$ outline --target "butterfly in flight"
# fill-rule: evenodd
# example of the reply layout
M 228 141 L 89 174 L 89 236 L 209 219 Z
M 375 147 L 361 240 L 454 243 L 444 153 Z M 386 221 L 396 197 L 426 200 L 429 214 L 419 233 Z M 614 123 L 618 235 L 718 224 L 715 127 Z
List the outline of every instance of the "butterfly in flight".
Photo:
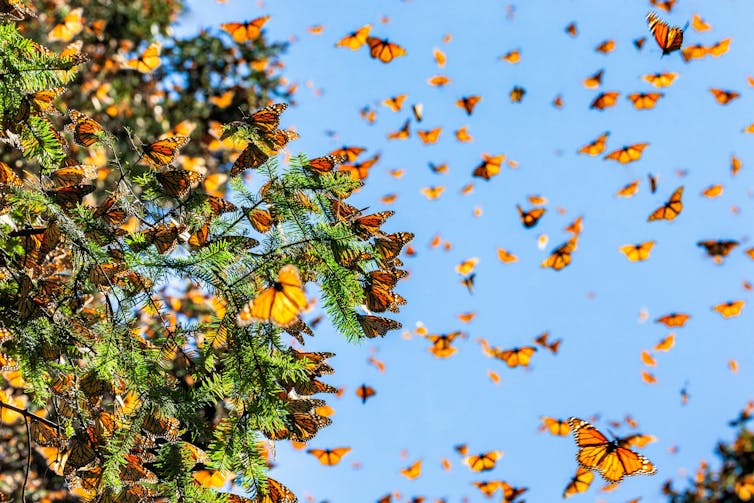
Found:
M 221 29 L 228 33 L 236 43 L 245 43 L 259 37 L 261 33 L 261 29 L 270 18 L 270 16 L 262 16 L 249 21 L 224 23 L 220 25 Z
M 681 48 L 683 41 L 683 29 L 677 26 L 672 27 L 662 20 L 653 12 L 649 12 L 646 17 L 649 29 L 662 51 L 663 56 Z
M 291 325 L 297 318 L 300 312 L 308 307 L 308 303 L 298 269 L 293 265 L 288 264 L 280 269 L 277 280 L 248 303 L 241 311 L 238 316 L 239 325 L 244 326 L 256 321 L 261 322 L 271 322 L 276 325 L 283 327 Z
M 141 55 L 137 58 L 129 60 L 125 62 L 125 67 L 143 73 L 151 73 L 161 65 L 160 55 L 161 49 L 161 42 L 155 41 L 147 47 Z
M 407 54 L 406 50 L 402 47 L 386 39 L 382 39 L 374 37 L 367 37 L 366 41 L 370 49 L 370 56 L 384 63 L 390 63 L 394 58 L 404 56 Z
M 662 219 L 670 221 L 674 220 L 683 209 L 682 199 L 682 195 L 684 187 L 680 186 L 671 196 L 669 200 L 662 206 L 657 209 L 648 216 L 648 221 L 662 220 Z

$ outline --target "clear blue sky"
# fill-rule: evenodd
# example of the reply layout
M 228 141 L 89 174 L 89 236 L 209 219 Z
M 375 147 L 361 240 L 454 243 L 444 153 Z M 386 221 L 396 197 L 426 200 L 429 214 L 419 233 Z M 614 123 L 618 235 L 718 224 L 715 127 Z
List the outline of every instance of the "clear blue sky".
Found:
M 752 246 L 753 137 L 740 131 L 754 121 L 751 112 L 751 88 L 754 5 L 742 1 L 708 2 L 684 0 L 664 19 L 682 27 L 696 11 L 713 26 L 706 34 L 687 29 L 686 45 L 733 38 L 729 54 L 685 64 L 678 53 L 663 57 L 652 39 L 638 52 L 631 40 L 649 35 L 645 19 L 649 2 L 518 1 L 511 20 L 502 1 L 274 0 L 262 6 L 247 0 L 230 0 L 224 5 L 206 0 L 192 2 L 194 11 L 182 21 L 184 32 L 270 14 L 266 32 L 271 41 L 297 37 L 285 58 L 287 79 L 300 83 L 295 105 L 284 114 L 282 124 L 302 134 L 289 150 L 318 156 L 347 143 L 383 154 L 355 202 L 374 210 L 393 209 L 398 213 L 383 227 L 414 232 L 417 257 L 405 259 L 412 276 L 396 290 L 409 300 L 397 318 L 410 330 L 421 320 L 432 333 L 467 332 L 457 354 L 444 361 L 433 358 L 423 337 L 406 340 L 396 331 L 385 339 L 351 347 L 324 324 L 306 348 L 337 352 L 329 383 L 347 388 L 342 399 L 328 399 L 336 411 L 333 425 L 321 431 L 309 447 L 353 447 L 340 466 L 329 468 L 283 442 L 277 443 L 277 467 L 270 473 L 300 496 L 333 503 L 371 502 L 391 491 L 449 501 L 486 501 L 470 481 L 498 478 L 528 488 L 527 502 L 556 502 L 576 468 L 574 441 L 536 431 L 542 414 L 557 417 L 602 415 L 597 427 L 630 414 L 639 421 L 639 430 L 659 438 L 642 451 L 658 466 L 658 475 L 630 477 L 613 493 L 599 493 L 600 482 L 572 501 L 658 501 L 663 480 L 692 474 L 701 459 L 711 460 L 716 441 L 734 436 L 726 425 L 753 396 L 752 305 L 747 305 L 739 318 L 724 320 L 710 306 L 729 300 L 752 300 L 741 281 L 754 279 L 754 263 L 741 250 Z M 509 369 L 482 354 L 477 337 L 504 348 L 527 344 L 544 329 L 563 341 L 558 355 L 539 350 L 528 369 Z M 374 36 L 387 37 L 405 47 L 409 54 L 386 65 L 370 58 L 365 47 L 355 52 L 333 46 L 339 38 L 369 22 Z M 690 312 L 692 320 L 677 332 L 675 348 L 658 356 L 655 385 L 642 383 L 640 351 L 651 348 L 670 331 L 650 320 L 672 311 Z M 636 142 L 650 142 L 640 162 L 624 165 L 576 154 L 577 149 L 608 130 L 607 152 Z M 562 229 L 577 216 L 584 215 L 584 230 L 571 266 L 558 272 L 538 266 L 551 250 L 569 237 Z M 415 133 L 407 142 L 386 141 L 386 133 L 399 129 L 416 101 L 425 104 L 424 121 L 411 130 L 444 127 L 438 145 L 422 145 Z M 655 91 L 639 75 L 665 71 L 681 73 L 652 111 L 635 111 L 626 94 Z M 521 164 L 518 170 L 506 168 L 489 182 L 474 178 L 475 191 L 466 197 L 458 194 L 484 153 L 507 155 Z M 468 471 L 452 447 L 467 442 L 473 452 L 502 449 L 505 454 L 493 472 L 479 475 Z M 548 197 L 547 213 L 534 230 L 521 227 L 515 206 L 532 193 Z M 685 208 L 675 222 L 646 222 L 646 217 L 683 183 Z M 718 266 L 695 243 L 707 239 L 737 239 L 743 244 Z M 631 263 L 617 250 L 621 245 L 653 239 L 657 242 L 648 262 Z M 470 257 L 480 257 L 473 296 L 461 284 L 453 266 Z M 599 113 L 588 105 L 600 91 L 620 91 L 617 106 Z M 723 108 L 710 95 L 710 86 L 738 91 L 742 97 Z M 474 93 L 484 97 L 471 118 L 453 104 L 456 99 Z M 400 92 L 409 94 L 402 112 L 393 113 L 379 102 Z M 618 188 L 640 177 L 640 192 L 630 200 L 613 197 Z M 424 460 L 423 476 L 411 482 L 398 471 L 420 458 Z M 353 393 L 364 382 L 376 388 L 377 395 L 363 406 Z M 603 86 L 598 90 L 584 89 L 581 80 L 604 68 Z M 448 186 L 439 200 L 427 201 L 418 190 L 435 184 Z M 429 240 L 438 232 L 454 246 L 450 252 L 428 249 Z M 357 113 L 367 104 L 377 109 L 377 123 L 368 126 Z M 518 263 L 502 264 L 495 255 L 500 246 L 520 256 Z M 723 196 L 705 199 L 699 193 L 714 182 L 724 184 Z M 447 74 L 453 81 L 441 90 L 425 83 L 434 74 Z M 452 131 L 467 124 L 475 141 L 457 143 Z M 438 69 L 431 55 L 434 46 L 447 52 L 447 68 Z M 507 95 L 515 84 L 527 89 L 522 103 L 512 104 Z M 449 175 L 434 175 L 426 166 L 429 161 L 449 163 Z M 743 168 L 735 179 L 728 172 L 731 153 L 743 160 Z M 606 55 L 593 51 L 605 39 L 615 39 L 616 51 Z M 512 65 L 498 58 L 513 49 L 521 49 L 521 63 Z M 372 351 L 388 366 L 383 375 L 366 362 Z M 660 177 L 656 195 L 649 192 L 646 181 L 648 172 Z M 577 21 L 579 36 L 570 39 L 563 30 L 570 21 Z M 466 326 L 455 315 L 475 310 L 477 318 Z M 378 200 L 386 193 L 398 193 L 396 204 L 386 206 Z M 688 382 L 689 404 L 682 408 L 679 390 Z M 544 232 L 551 240 L 544 251 L 537 248 L 537 237 Z M 557 111 L 550 102 L 561 93 L 566 107 Z M 486 375 L 489 368 L 503 376 L 497 386 Z M 395 167 L 407 170 L 399 181 L 387 173 Z M 648 309 L 650 322 L 637 323 L 640 309 Z M 322 35 L 309 34 L 306 27 L 324 24 Z M 453 461 L 452 472 L 440 468 L 443 456 Z M 740 363 L 737 375 L 727 368 L 732 357 Z M 479 219 L 471 214 L 477 204 L 485 211 Z M 689 172 L 682 180 L 674 172 L 680 168 Z M 441 43 L 445 33 L 453 34 L 451 43 Z M 310 80 L 320 97 L 304 84 Z M 324 132 L 337 131 L 335 141 Z

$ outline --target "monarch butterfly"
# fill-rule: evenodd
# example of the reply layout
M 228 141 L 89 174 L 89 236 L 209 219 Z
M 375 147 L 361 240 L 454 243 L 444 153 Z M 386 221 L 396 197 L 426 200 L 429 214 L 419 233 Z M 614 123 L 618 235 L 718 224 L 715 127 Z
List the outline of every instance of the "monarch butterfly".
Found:
M 370 49 L 370 56 L 375 59 L 377 59 L 384 63 L 390 63 L 394 58 L 404 56 L 407 54 L 406 50 L 400 46 L 391 42 L 387 39 L 381 39 L 374 37 L 367 37 L 366 41 Z
M 593 75 L 586 78 L 583 82 L 583 86 L 588 89 L 594 89 L 600 86 L 602 82 L 602 79 L 604 72 L 602 68 Z
M 371 29 L 371 24 L 368 24 L 361 27 L 355 31 L 350 33 L 338 41 L 335 45 L 337 47 L 346 47 L 352 50 L 356 50 L 366 44 L 369 33 Z
M 526 91 L 525 89 L 519 86 L 514 86 L 510 92 L 509 96 L 512 103 L 520 103 L 525 95 Z
M 656 193 L 658 182 L 659 175 L 657 176 L 651 175 L 653 174 L 648 174 L 648 180 L 650 188 L 650 192 L 653 194 Z
M 503 452 L 500 450 L 496 450 L 476 455 L 467 456 L 461 461 L 473 471 L 478 472 L 482 472 L 489 471 L 495 468 L 497 461 L 503 456 Z
M 603 92 L 594 99 L 590 105 L 590 109 L 597 109 L 601 111 L 607 108 L 615 106 L 615 105 L 620 94 L 619 92 Z
M 716 311 L 720 314 L 725 318 L 736 317 L 740 315 L 742 309 L 745 305 L 745 301 L 741 300 L 735 301 L 730 301 L 713 306 L 712 309 Z
M 546 208 L 534 208 L 525 212 L 520 205 L 516 205 L 523 226 L 526 228 L 532 228 L 536 226 L 539 221 L 546 212 Z
M 190 141 L 190 137 L 180 136 L 174 136 L 159 140 L 147 145 L 142 145 L 142 156 L 153 168 L 157 169 L 172 164 L 176 159 L 180 150 Z
M 218 216 L 222 214 L 237 211 L 238 209 L 235 205 L 221 197 L 209 195 L 207 195 L 206 199 L 210 209 L 210 214 L 214 217 Z
M 263 133 L 272 133 L 278 128 L 281 114 L 289 107 L 286 103 L 276 103 L 278 104 L 273 104 L 256 111 L 248 117 L 244 117 L 243 121 L 254 129 Z
M 19 187 L 23 184 L 21 180 L 7 163 L 0 161 L 0 185 L 10 185 Z
M 365 303 L 368 309 L 373 312 L 383 312 L 387 310 L 394 312 L 399 312 L 398 306 L 406 303 L 404 298 L 390 290 L 390 287 L 378 282 L 369 281 L 364 285 Z
M 339 448 L 327 449 L 308 449 L 306 452 L 315 456 L 320 463 L 326 466 L 333 466 L 339 464 L 343 456 L 352 450 L 350 447 L 337 447 Z
M 38 113 L 50 113 L 54 112 L 57 114 L 56 110 L 52 109 L 52 104 L 56 98 L 67 91 L 67 88 L 62 87 L 55 88 L 39 91 L 25 96 L 24 100 Z
M 475 281 L 476 273 L 472 273 L 466 277 L 461 280 L 460 283 L 465 286 L 468 290 L 470 294 L 473 294 Z
M 160 224 L 144 231 L 143 233 L 148 243 L 154 244 L 160 254 L 168 253 L 176 246 L 179 235 L 185 230 L 185 226 L 176 224 L 171 222 L 171 223 Z
M 336 157 L 346 156 L 346 162 L 353 162 L 357 159 L 359 155 L 365 151 L 365 148 L 353 146 L 344 146 L 329 153 L 329 155 Z
M 27 16 L 36 17 L 36 13 L 33 5 L 25 3 L 21 0 L 2 0 L 0 3 L 0 19 L 8 19 L 14 21 L 21 21 Z
M 580 148 L 578 151 L 579 154 L 584 154 L 592 156 L 596 156 L 602 153 L 605 149 L 606 141 L 610 134 L 608 131 L 602 134 L 592 142 Z
M 594 50 L 601 53 L 606 54 L 615 50 L 616 45 L 614 40 L 608 39 L 599 44 Z
M 337 166 L 345 162 L 348 158 L 343 155 L 327 155 L 309 160 L 307 164 L 304 165 L 305 168 L 321 175 L 332 171 Z
M 407 232 L 397 232 L 399 233 L 388 234 L 375 238 L 374 243 L 375 250 L 378 256 L 379 256 L 378 263 L 384 264 L 394 262 L 397 257 L 404 246 L 414 238 L 414 234 Z
M 632 102 L 634 107 L 638 110 L 646 110 L 653 109 L 657 101 L 664 96 L 664 93 L 634 93 L 629 95 L 628 94 L 628 99 Z
M 64 18 L 62 23 L 60 23 L 54 26 L 48 35 L 48 41 L 54 41 L 69 42 L 78 34 L 82 31 L 84 27 L 82 18 L 83 8 L 79 7 L 70 11 Z
M 221 24 L 220 28 L 226 32 L 232 37 L 234 41 L 240 44 L 253 40 L 259 37 L 261 33 L 261 29 L 270 18 L 270 16 L 261 16 L 250 21 L 225 23 Z
M 703 241 L 699 241 L 697 245 L 704 248 L 708 255 L 713 258 L 716 263 L 721 264 L 724 257 L 728 255 L 733 248 L 739 246 L 740 242 L 733 240 L 707 240 Z
M 75 142 L 83 146 L 88 147 L 98 142 L 100 135 L 105 132 L 101 125 L 86 115 L 71 108 L 68 114 L 72 122 L 65 127 L 73 134 Z
M 662 219 L 670 221 L 674 220 L 679 215 L 683 208 L 682 199 L 683 188 L 685 187 L 681 186 L 676 189 L 667 202 L 649 215 L 647 221 L 661 220 Z
M 457 352 L 457 348 L 452 346 L 453 341 L 458 337 L 462 335 L 462 332 L 457 331 L 447 334 L 434 334 L 426 335 L 425 337 L 432 342 L 432 346 L 427 350 L 430 352 L 437 358 L 448 358 Z
M 181 198 L 190 191 L 192 185 L 199 182 L 203 179 L 203 175 L 197 172 L 183 169 L 176 169 L 155 174 L 156 178 L 168 194 L 177 198 Z
M 709 49 L 701 44 L 696 44 L 694 45 L 685 47 L 681 50 L 681 54 L 685 62 L 688 62 L 695 59 L 702 59 L 709 54 Z
M 711 88 L 710 91 L 713 95 L 719 104 L 724 105 L 728 104 L 731 101 L 740 97 L 740 93 L 733 91 L 729 91 L 715 88 Z
M 428 84 L 435 87 L 442 87 L 450 83 L 450 78 L 444 75 L 434 75 L 427 80 Z
M 667 328 L 679 327 L 683 327 L 690 318 L 690 315 L 682 313 L 676 313 L 675 312 L 662 316 L 656 319 L 655 322 L 664 324 Z
M 520 495 L 528 491 L 528 488 L 524 487 L 514 487 L 506 482 L 502 481 L 500 483 L 500 487 L 503 493 L 503 502 L 507 503 L 511 503 Z
M 501 168 L 502 163 L 505 159 L 505 155 L 490 156 L 486 154 L 482 154 L 483 161 L 472 172 L 472 177 L 479 177 L 488 180 L 499 173 Z
M 356 389 L 356 394 L 361 400 L 363 404 L 371 397 L 376 395 L 376 391 L 372 387 L 365 385 L 367 384 L 363 384 Z
M 563 493 L 563 498 L 565 499 L 579 493 L 587 491 L 591 484 L 594 478 L 594 473 L 579 465 L 575 474 L 570 480 Z
M 481 96 L 475 95 L 471 96 L 463 97 L 456 101 L 456 106 L 466 111 L 467 115 L 471 115 L 474 109 L 481 99 Z
M 564 29 L 565 33 L 572 37 L 576 37 L 578 35 L 578 31 L 577 27 L 576 22 L 571 22 Z
M 301 311 L 308 307 L 308 303 L 298 269 L 293 265 L 288 264 L 280 269 L 277 280 L 273 284 L 258 295 L 243 308 L 238 316 L 238 322 L 240 326 L 245 326 L 254 321 L 265 322 L 271 322 L 276 325 L 283 327 L 291 325 L 296 319 Z
M 266 490 L 262 491 L 258 489 L 253 503 L 297 503 L 297 498 L 293 492 L 285 486 L 276 480 L 268 477 L 266 485 Z M 246 499 L 236 495 L 231 495 L 228 499 L 228 503 L 245 503 Z
M 410 119 L 407 119 L 399 130 L 392 132 L 388 132 L 387 138 L 391 140 L 400 140 L 407 139 L 410 135 L 410 128 L 409 130 L 410 123 Z
M 421 476 L 422 459 L 415 462 L 409 466 L 400 470 L 400 474 L 404 476 L 409 480 L 413 480 Z
M 391 330 L 399 330 L 403 325 L 397 321 L 391 319 L 369 315 L 363 315 L 357 314 L 357 319 L 364 333 L 367 338 L 383 337 Z
M 678 73 L 672 72 L 666 72 L 668 73 L 647 74 L 643 75 L 642 79 L 648 82 L 655 87 L 659 88 L 666 87 L 670 86 L 679 75 Z
M 264 152 L 252 141 L 250 141 L 241 153 L 236 159 L 229 173 L 230 176 L 235 176 L 243 172 L 248 169 L 256 168 L 264 164 L 269 159 L 269 155 Z
M 638 191 L 639 180 L 638 179 L 631 182 L 625 186 L 620 189 L 615 195 L 619 197 L 630 197 L 636 194 Z
M 649 12 L 646 17 L 649 29 L 662 51 L 663 56 L 681 48 L 683 41 L 683 30 L 679 27 L 670 27 L 667 23 L 662 20 L 653 12 Z
M 418 135 L 424 144 L 432 144 L 437 143 L 440 134 L 442 130 L 442 127 L 438 127 L 430 130 L 417 130 Z
M 551 268 L 555 270 L 560 270 L 567 266 L 571 263 L 571 254 L 576 249 L 577 241 L 575 236 L 565 243 L 554 249 L 550 256 L 541 263 L 541 267 L 546 268 Z
M 719 184 L 713 184 L 708 187 L 701 192 L 701 195 L 708 198 L 712 198 L 719 197 L 723 192 L 723 185 Z
M 58 187 L 73 186 L 92 179 L 96 176 L 97 167 L 91 165 L 75 165 L 61 168 L 52 172 L 49 176 L 51 181 Z
M 501 481 L 475 481 L 471 483 L 478 488 L 484 495 L 488 497 L 492 497 L 501 487 Z
M 380 152 L 370 158 L 363 161 L 363 162 L 351 165 L 342 165 L 337 169 L 341 172 L 346 172 L 353 180 L 362 180 L 368 177 L 369 171 L 379 160 L 381 156 Z
M 66 209 L 70 209 L 81 203 L 84 196 L 94 191 L 96 187 L 93 185 L 85 184 L 83 185 L 75 185 L 54 188 L 44 191 L 49 195 L 57 202 Z
M 669 13 L 674 7 L 677 0 L 650 0 L 650 4 L 659 8 Z
M 380 226 L 389 218 L 394 215 L 395 211 L 383 211 L 378 213 L 362 216 L 354 219 L 351 225 L 353 230 L 357 236 L 364 240 L 379 233 L 380 233 Z
M 395 96 L 386 99 L 382 101 L 382 104 L 386 106 L 392 110 L 392 111 L 396 112 L 400 111 L 407 96 L 407 94 L 403 94 Z
M 570 428 L 569 424 L 567 420 L 563 420 L 557 419 L 550 417 L 541 417 L 542 423 L 541 429 L 549 431 L 552 435 L 559 436 L 567 436 L 570 432 Z
M 608 154 L 603 158 L 606 160 L 614 160 L 622 164 L 625 164 L 639 160 L 641 158 L 643 150 L 650 144 L 648 143 L 639 143 L 628 146 L 625 146 L 621 149 L 616 150 Z
M 153 72 L 156 69 L 161 65 L 160 55 L 161 49 L 161 44 L 158 40 L 149 45 L 139 57 L 125 62 L 125 67 L 145 74 Z
M 707 48 L 706 52 L 714 57 L 718 57 L 728 52 L 730 43 L 732 39 L 731 38 L 727 38 L 722 40 Z
M 549 332 L 544 332 L 536 338 L 534 340 L 535 343 L 549 350 L 554 354 L 557 354 L 560 345 L 563 339 L 556 340 L 550 343 L 549 344 L 547 340 L 549 336 Z
M 618 482 L 626 476 L 641 474 L 652 475 L 656 473 L 656 467 L 644 456 L 629 449 L 622 445 L 620 439 L 609 440 L 589 422 L 571 416 L 568 422 L 579 450 L 577 454 L 577 461 L 583 467 L 589 470 L 598 471 L 605 480 L 611 483 Z
M 638 38 L 633 40 L 633 43 L 637 50 L 641 50 L 643 48 L 644 44 L 646 41 L 646 37 L 640 37 Z
M 231 89 L 220 95 L 212 96 L 208 97 L 208 101 L 217 107 L 221 109 L 227 108 L 232 102 L 235 95 L 235 89 Z
M 525 346 L 523 347 L 515 347 L 509 350 L 499 350 L 495 352 L 495 357 L 505 362 L 511 369 L 519 366 L 529 366 L 531 356 L 537 351 L 537 348 L 532 346 Z
M 654 245 L 655 245 L 655 241 L 648 241 L 641 243 L 621 246 L 619 250 L 626 256 L 628 260 L 634 262 L 647 260 Z

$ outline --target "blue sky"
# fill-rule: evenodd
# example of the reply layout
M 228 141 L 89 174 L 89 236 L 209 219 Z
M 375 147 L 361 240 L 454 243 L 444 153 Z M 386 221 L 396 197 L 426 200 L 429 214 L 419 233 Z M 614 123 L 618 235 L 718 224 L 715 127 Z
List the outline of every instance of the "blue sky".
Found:
M 678 53 L 663 57 L 652 39 L 638 52 L 631 40 L 649 35 L 645 19 L 649 2 L 540 1 L 518 2 L 510 19 L 504 2 L 278 0 L 259 6 L 253 1 L 230 0 L 225 4 L 206 0 L 190 2 L 193 10 L 182 22 L 181 32 L 271 14 L 265 30 L 271 41 L 297 37 L 284 58 L 288 80 L 300 83 L 295 105 L 283 114 L 282 126 L 295 128 L 302 136 L 289 149 L 316 157 L 347 143 L 382 155 L 356 199 L 357 206 L 397 211 L 384 230 L 414 232 L 417 257 L 405 259 L 412 276 L 396 288 L 409 302 L 397 317 L 409 331 L 420 321 L 433 333 L 467 332 L 451 359 L 438 360 L 427 351 L 430 341 L 393 332 L 386 339 L 350 346 L 324 323 L 306 349 L 334 351 L 336 373 L 326 381 L 347 388 L 341 399 L 328 399 L 336 411 L 333 425 L 322 430 L 309 447 L 353 447 L 338 467 L 322 467 L 313 457 L 279 442 L 273 475 L 300 496 L 333 503 L 375 501 L 388 492 L 399 491 L 404 502 L 417 495 L 455 501 L 484 501 L 472 480 L 499 479 L 531 488 L 524 498 L 529 502 L 556 501 L 576 468 L 574 441 L 537 432 L 540 415 L 559 417 L 601 415 L 597 427 L 630 414 L 639 421 L 639 430 L 659 438 L 642 451 L 658 468 L 658 475 L 630 477 L 613 493 L 599 493 L 600 482 L 572 501 L 656 501 L 664 479 L 684 480 L 703 459 L 711 460 L 716 441 L 734 436 L 726 425 L 752 397 L 751 306 L 745 306 L 740 318 L 722 319 L 710 306 L 730 300 L 751 300 L 741 281 L 754 279 L 754 263 L 741 251 L 751 246 L 752 136 L 741 133 L 754 119 L 749 112 L 752 35 L 749 25 L 754 6 L 740 1 L 706 2 L 686 0 L 661 18 L 681 27 L 697 12 L 713 26 L 710 32 L 685 31 L 686 45 L 733 38 L 729 54 L 685 64 Z M 505 348 L 528 344 L 545 329 L 563 341 L 558 355 L 539 350 L 528 369 L 510 369 L 481 353 L 478 337 Z M 409 54 L 386 65 L 369 58 L 366 48 L 354 52 L 333 46 L 342 36 L 370 22 L 373 36 L 386 37 L 406 48 Z M 650 320 L 676 310 L 693 315 L 686 327 L 676 330 L 676 345 L 670 352 L 657 354 L 656 385 L 642 383 L 640 351 L 651 348 L 670 331 Z M 611 132 L 605 153 L 636 142 L 650 142 L 641 160 L 626 166 L 575 152 L 605 131 Z M 585 226 L 571 265 L 558 272 L 538 266 L 550 251 L 569 237 L 562 228 L 582 214 Z M 639 75 L 666 71 L 681 74 L 652 111 L 636 111 L 625 95 L 656 90 Z M 437 145 L 423 145 L 414 133 L 407 141 L 386 141 L 386 134 L 401 127 L 415 102 L 424 103 L 424 120 L 411 130 L 444 127 Z M 459 195 L 483 153 L 505 154 L 521 165 L 487 181 L 473 178 L 474 193 Z M 475 475 L 462 465 L 452 446 L 466 442 L 472 451 L 504 450 L 494 471 Z M 515 208 L 534 193 L 548 197 L 547 213 L 533 230 L 522 228 Z M 684 211 L 674 222 L 646 222 L 646 217 L 684 184 Z M 695 242 L 707 239 L 736 239 L 743 243 L 719 266 Z M 632 263 L 617 251 L 619 246 L 652 239 L 657 242 L 648 262 Z M 454 266 L 471 256 L 480 258 L 473 296 L 460 283 Z M 616 107 L 600 112 L 588 107 L 600 91 L 620 91 Z M 721 107 L 708 91 L 712 87 L 739 91 L 741 98 Z M 470 118 L 453 102 L 471 93 L 484 97 Z M 410 96 L 398 114 L 379 104 L 384 99 L 403 92 Z M 639 194 L 629 199 L 615 198 L 615 191 L 636 178 L 641 179 Z M 423 458 L 423 476 L 408 482 L 398 471 Z M 374 386 L 378 395 L 363 405 L 353 392 L 362 382 Z M 584 89 L 581 80 L 604 68 L 603 83 L 599 90 Z M 434 184 L 448 187 L 439 200 L 427 201 L 418 191 Z M 706 200 L 699 192 L 715 182 L 725 185 L 722 197 Z M 500 246 L 520 256 L 517 263 L 503 265 L 495 255 Z M 453 244 L 449 252 L 427 247 L 436 232 Z M 453 79 L 444 89 L 428 86 L 427 78 L 442 73 Z M 377 121 L 369 126 L 357 113 L 367 104 L 377 110 Z M 452 131 L 468 124 L 473 142 L 457 143 Z M 516 84 L 527 89 L 522 103 L 511 103 L 507 95 Z M 447 67 L 438 69 L 431 55 L 434 46 L 447 53 Z M 616 51 L 606 55 L 593 51 L 605 39 L 615 39 Z M 513 66 L 499 58 L 514 48 L 521 51 L 521 62 Z M 449 175 L 432 174 L 429 162 L 448 162 Z M 387 365 L 383 375 L 366 361 L 372 352 Z M 744 162 L 736 178 L 728 171 L 732 153 Z M 660 178 L 656 194 L 650 194 L 645 179 L 650 172 Z M 455 316 L 473 310 L 478 316 L 467 326 Z M 571 39 L 563 29 L 575 20 L 580 34 Z M 688 382 L 689 404 L 681 407 L 680 389 Z M 380 196 L 397 192 L 394 205 L 381 204 Z M 566 107 L 557 111 L 550 102 L 561 93 Z M 486 375 L 491 368 L 503 378 L 497 386 Z M 324 24 L 322 35 L 309 34 L 307 26 Z M 550 236 L 544 251 L 536 246 L 541 233 Z M 404 168 L 406 175 L 397 181 L 387 171 Z M 454 464 L 450 473 L 440 469 L 443 456 Z M 637 322 L 642 307 L 650 312 L 647 323 Z M 739 362 L 738 374 L 727 368 L 732 357 Z M 484 209 L 481 218 L 472 216 L 475 205 Z

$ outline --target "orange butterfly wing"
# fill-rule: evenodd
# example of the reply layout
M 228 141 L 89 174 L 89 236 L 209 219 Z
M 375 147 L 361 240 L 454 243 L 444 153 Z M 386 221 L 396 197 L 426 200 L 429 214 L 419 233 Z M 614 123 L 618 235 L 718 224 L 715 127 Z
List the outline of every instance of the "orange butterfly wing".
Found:
M 159 140 L 148 145 L 142 146 L 143 156 L 148 163 L 154 168 L 158 168 L 172 164 L 175 160 L 180 150 L 190 141 L 190 137 L 180 136 L 174 136 Z
M 238 43 L 244 43 L 258 38 L 261 33 L 261 29 L 270 18 L 270 16 L 262 16 L 251 21 L 247 21 L 242 23 L 238 22 L 225 23 L 220 25 L 221 29 L 230 34 L 234 41 Z
M 675 219 L 682 210 L 683 208 L 682 200 L 683 186 L 681 186 L 673 193 L 667 203 L 656 210 L 648 217 L 648 221 L 660 220 L 662 219 L 670 221 Z
M 371 25 L 367 24 L 344 37 L 336 43 L 336 47 L 346 47 L 352 50 L 356 50 L 366 44 L 369 33 L 371 29 Z
M 149 45 L 145 50 L 138 58 L 129 60 L 125 64 L 126 67 L 140 72 L 141 73 L 150 73 L 152 72 L 161 65 L 160 55 L 161 47 L 160 42 L 156 41 Z
M 386 39 L 381 39 L 374 37 L 367 37 L 367 43 L 370 48 L 370 54 L 372 58 L 377 59 L 384 63 L 390 63 L 394 58 L 406 55 L 406 50 L 398 45 L 393 43 Z

